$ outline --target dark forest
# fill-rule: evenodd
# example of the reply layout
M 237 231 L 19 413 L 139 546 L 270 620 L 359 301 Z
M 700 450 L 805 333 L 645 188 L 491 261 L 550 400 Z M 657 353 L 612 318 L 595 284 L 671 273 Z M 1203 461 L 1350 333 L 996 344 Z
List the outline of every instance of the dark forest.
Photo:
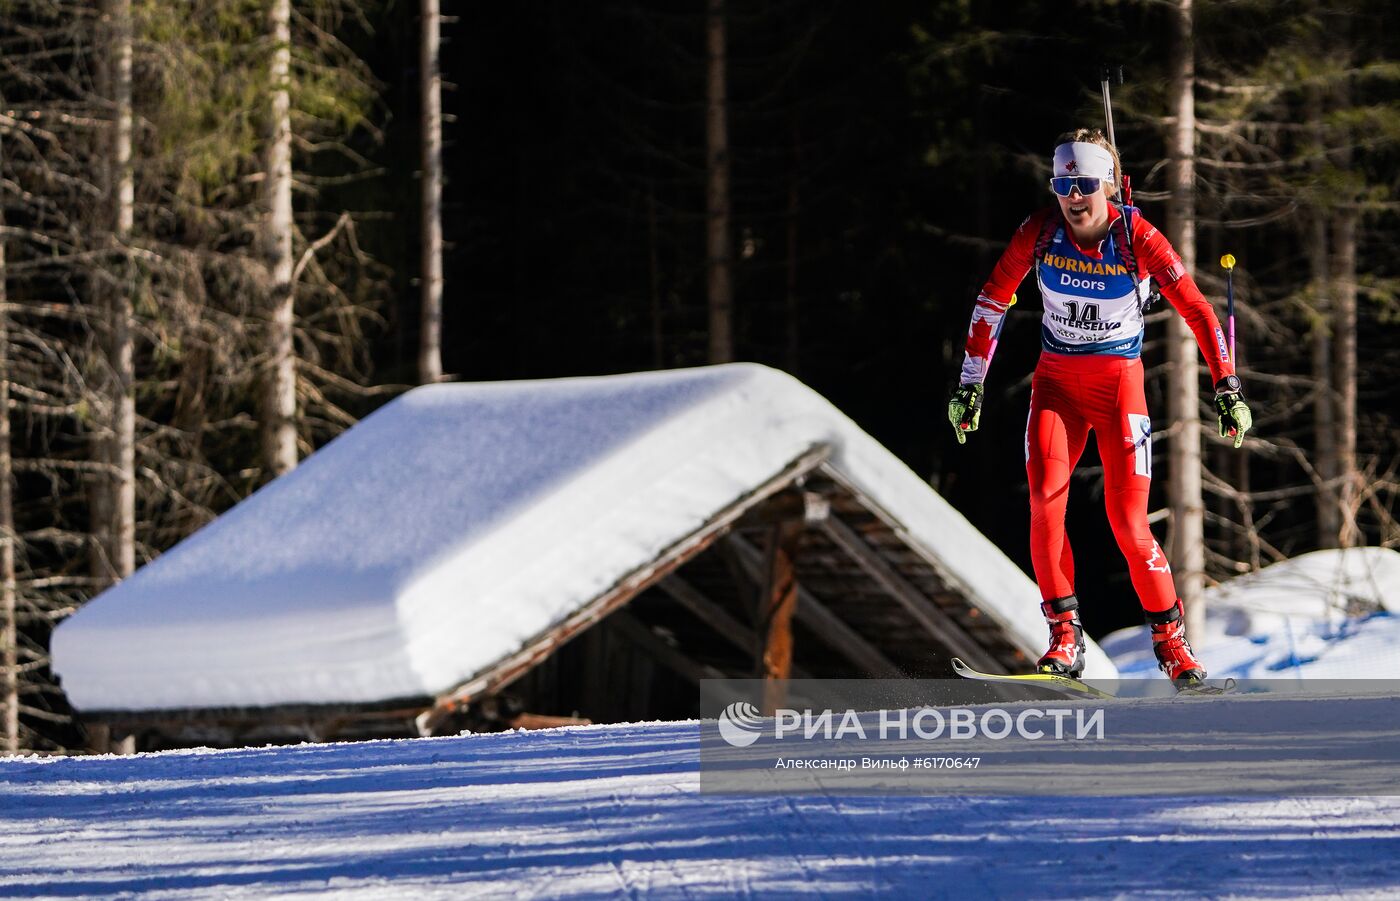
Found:
M 1118 148 L 1145 218 L 1172 234 L 1174 95 L 1194 100 L 1191 256 L 1200 288 L 1224 311 L 1223 253 L 1235 255 L 1240 369 L 1256 427 L 1240 453 L 1216 436 L 1206 369 L 1199 367 L 1207 582 L 1324 546 L 1399 545 L 1400 273 L 1393 250 L 1400 231 L 1400 32 L 1392 3 L 1241 0 L 1178 3 L 762 2 L 446 3 L 442 10 L 443 262 L 441 365 L 446 380 L 487 381 L 621 373 L 715 363 L 712 320 L 707 79 L 715 72 L 706 29 L 724 23 L 732 357 L 786 370 L 825 396 L 927 481 L 1029 573 L 1024 435 L 1031 373 L 1040 350 L 1040 301 L 1032 278 L 1021 285 L 988 380 L 981 429 L 960 446 L 946 417 L 975 297 L 1010 236 L 1030 212 L 1054 203 L 1045 181 L 1058 135 L 1104 124 L 1101 72 L 1122 67 L 1112 92 Z M 19 666 L 39 673 L 27 713 L 35 723 L 67 715 L 42 674 L 51 626 L 420 379 L 420 17 L 417 3 L 225 0 L 180 10 L 138 0 L 84 4 L 30 0 L 7 5 L 0 84 L 3 201 L 5 458 L 14 494 L 0 499 Z M 1068 527 L 1094 635 L 1141 620 L 1103 511 L 1102 472 L 1089 449 L 1072 482 Z M 1173 448 L 1165 304 L 1149 315 L 1144 353 L 1161 473 Z M 1174 537 L 1164 477 L 1155 481 L 1153 528 L 1169 551 Z M 286 39 L 267 32 L 268 8 L 286 8 Z M 289 166 L 268 164 L 269 133 L 289 155 Z M 280 233 L 266 223 L 281 201 L 291 205 Z

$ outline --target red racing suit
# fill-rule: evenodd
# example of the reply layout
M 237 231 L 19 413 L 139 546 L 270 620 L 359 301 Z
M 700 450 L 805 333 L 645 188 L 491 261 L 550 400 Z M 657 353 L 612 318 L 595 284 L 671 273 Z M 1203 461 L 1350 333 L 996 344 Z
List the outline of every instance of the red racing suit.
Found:
M 1127 560 L 1134 588 L 1145 611 L 1161 612 L 1175 605 L 1176 595 L 1168 562 L 1148 527 L 1147 508 L 1151 474 L 1151 422 L 1146 408 L 1140 352 L 1144 327 L 1143 308 L 1151 275 L 1163 295 L 1190 325 L 1215 382 L 1235 372 L 1224 335 L 1214 311 L 1164 236 L 1131 207 L 1110 207 L 1110 218 L 1131 215 L 1132 257 L 1118 252 L 1116 236 L 1126 233 L 1117 223 L 1098 247 L 1080 248 L 1055 207 L 1040 211 L 1023 221 L 979 295 L 972 315 L 961 378 L 963 384 L 984 381 L 1014 291 L 1035 263 L 1035 247 L 1050 216 L 1060 223 L 1036 268 L 1044 303 L 1041 356 L 1034 373 L 1025 449 L 1031 508 L 1031 554 L 1037 582 L 1045 601 L 1075 594 L 1073 557 L 1064 526 L 1069 477 L 1083 451 L 1089 430 L 1094 428 L 1105 475 L 1105 507 L 1118 545 Z M 1139 277 L 1135 281 L 1124 264 L 1135 258 Z

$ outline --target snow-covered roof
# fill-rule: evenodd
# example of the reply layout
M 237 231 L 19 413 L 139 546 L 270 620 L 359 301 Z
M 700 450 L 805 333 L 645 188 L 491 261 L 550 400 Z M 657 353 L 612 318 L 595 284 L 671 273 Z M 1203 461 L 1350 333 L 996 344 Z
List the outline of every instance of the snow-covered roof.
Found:
M 440 694 L 487 670 L 705 524 L 710 518 L 815 445 L 830 445 L 830 470 L 874 500 L 1027 655 L 1038 655 L 1045 637 L 1036 588 L 1017 567 L 904 464 L 819 395 L 784 373 L 749 363 L 656 373 L 543 381 L 436 385 L 414 389 L 372 414 L 315 454 L 84 607 L 55 630 L 53 664 L 72 703 L 80 710 L 145 710 L 369 702 Z M 1110 678 L 1116 673 L 1102 652 L 1090 647 L 1088 674 Z

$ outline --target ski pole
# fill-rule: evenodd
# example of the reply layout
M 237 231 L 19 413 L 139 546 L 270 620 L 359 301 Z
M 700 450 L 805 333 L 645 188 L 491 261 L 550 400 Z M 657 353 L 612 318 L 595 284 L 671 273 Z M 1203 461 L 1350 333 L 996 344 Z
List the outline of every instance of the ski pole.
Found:
M 1227 320 L 1228 342 L 1231 359 L 1238 365 L 1235 353 L 1235 322 L 1233 288 L 1233 270 L 1237 261 L 1234 256 L 1227 253 L 1220 258 L 1220 265 L 1227 271 Z
M 1104 65 L 1101 69 L 1101 87 L 1103 99 L 1107 136 L 1110 144 L 1116 152 L 1117 148 L 1113 119 L 1110 86 L 1111 81 L 1116 77 L 1117 83 L 1121 85 L 1123 81 L 1123 75 L 1122 66 L 1114 66 Z M 1121 202 L 1124 198 L 1123 187 L 1126 183 L 1126 178 L 1120 172 L 1115 180 L 1117 186 L 1115 192 Z

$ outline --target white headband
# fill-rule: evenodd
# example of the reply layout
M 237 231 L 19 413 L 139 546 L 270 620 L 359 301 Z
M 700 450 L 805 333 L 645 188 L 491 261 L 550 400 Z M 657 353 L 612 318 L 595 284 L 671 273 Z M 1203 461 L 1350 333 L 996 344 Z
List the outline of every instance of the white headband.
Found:
M 1054 149 L 1052 176 L 1080 175 L 1116 181 L 1112 156 L 1106 149 L 1096 144 L 1085 142 L 1062 143 Z

